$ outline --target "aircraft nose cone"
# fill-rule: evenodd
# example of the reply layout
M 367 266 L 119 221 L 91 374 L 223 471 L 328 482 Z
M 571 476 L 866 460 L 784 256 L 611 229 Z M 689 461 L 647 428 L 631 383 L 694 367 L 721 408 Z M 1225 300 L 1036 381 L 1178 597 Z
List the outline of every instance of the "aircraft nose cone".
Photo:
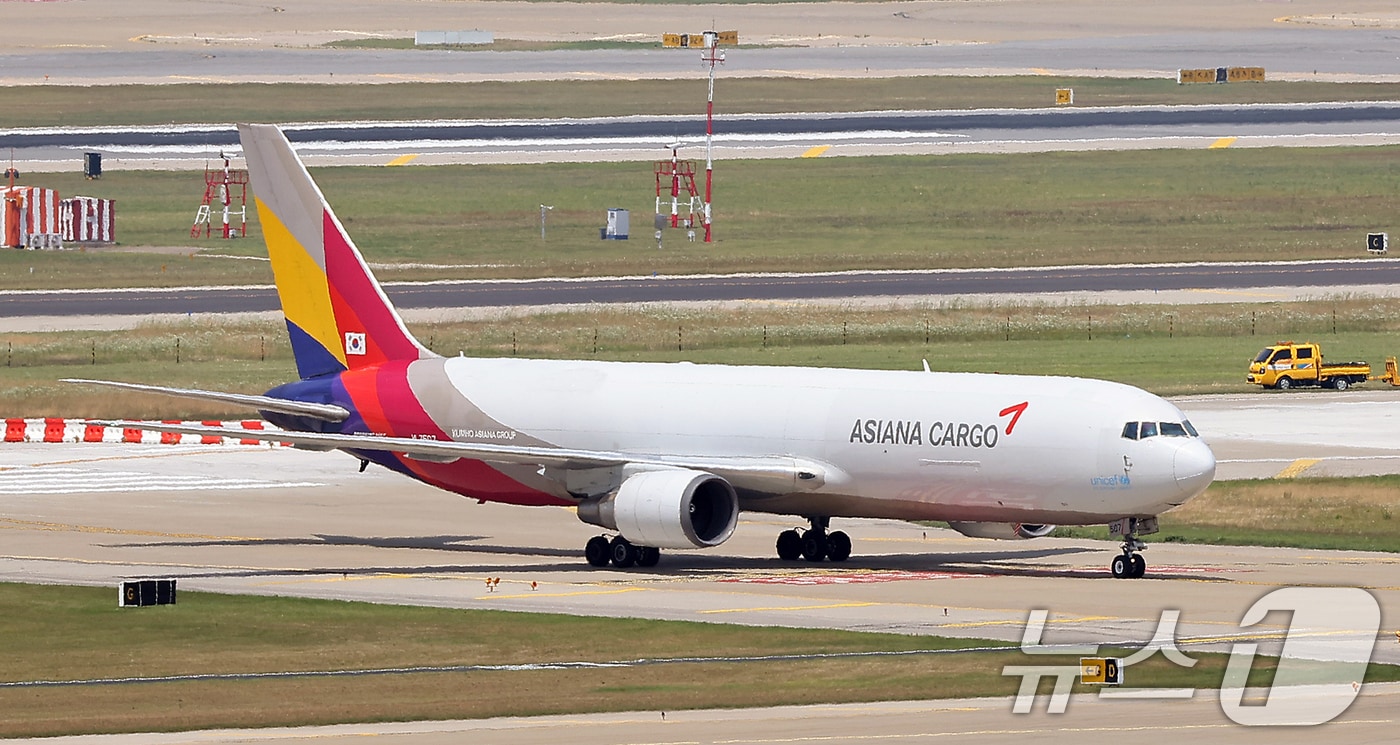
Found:
M 1199 441 L 1194 441 L 1178 449 L 1174 457 L 1173 470 L 1176 481 L 1183 493 L 1194 496 L 1205 490 L 1213 480 L 1216 468 L 1216 461 L 1213 453 L 1207 445 Z

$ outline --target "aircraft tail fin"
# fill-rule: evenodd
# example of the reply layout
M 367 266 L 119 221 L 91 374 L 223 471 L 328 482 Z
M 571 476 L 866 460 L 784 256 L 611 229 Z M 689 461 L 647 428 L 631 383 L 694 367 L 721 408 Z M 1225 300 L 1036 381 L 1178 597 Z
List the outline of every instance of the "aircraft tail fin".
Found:
M 390 360 L 412 360 L 435 356 L 410 334 L 356 247 L 280 129 L 274 125 L 238 124 L 254 197 L 300 377 L 304 379 L 373 365 Z

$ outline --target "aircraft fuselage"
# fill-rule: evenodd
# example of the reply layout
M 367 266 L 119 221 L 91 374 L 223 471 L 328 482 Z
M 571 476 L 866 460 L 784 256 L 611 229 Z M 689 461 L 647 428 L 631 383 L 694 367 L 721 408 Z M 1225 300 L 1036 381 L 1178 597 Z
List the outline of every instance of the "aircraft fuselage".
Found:
M 1094 524 L 1125 517 L 1157 515 L 1200 493 L 1214 476 L 1214 457 L 1196 436 L 1123 437 L 1126 422 L 1183 423 L 1186 417 L 1168 401 L 1130 386 L 1095 380 L 1059 377 L 750 366 L 467 358 L 459 357 L 388 363 L 276 388 L 268 395 L 341 405 L 355 413 L 340 425 L 307 422 L 270 412 L 268 418 L 286 428 L 505 445 L 717 457 L 799 457 L 825 465 L 819 485 L 796 483 L 789 489 L 735 483 L 743 509 L 786 514 L 1027 523 Z M 465 459 L 439 463 L 374 451 L 359 454 L 422 480 L 470 497 L 521 504 L 575 504 L 580 495 L 559 470 Z

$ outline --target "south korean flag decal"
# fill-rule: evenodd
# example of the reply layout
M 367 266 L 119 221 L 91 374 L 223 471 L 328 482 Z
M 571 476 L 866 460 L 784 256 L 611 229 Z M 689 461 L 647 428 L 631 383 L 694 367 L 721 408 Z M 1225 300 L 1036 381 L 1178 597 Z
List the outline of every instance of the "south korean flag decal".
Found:
M 345 335 L 345 351 L 347 355 L 366 355 L 366 333 L 348 332 Z

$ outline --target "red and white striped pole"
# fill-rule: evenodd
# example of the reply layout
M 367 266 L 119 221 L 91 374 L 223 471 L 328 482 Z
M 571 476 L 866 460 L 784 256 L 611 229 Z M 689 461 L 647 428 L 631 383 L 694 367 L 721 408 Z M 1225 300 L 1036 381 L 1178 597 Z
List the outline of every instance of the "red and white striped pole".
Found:
M 713 162 L 712 152 L 713 138 L 713 107 L 715 72 L 716 65 L 724 62 L 724 53 L 718 50 L 718 34 L 712 30 L 703 33 L 705 50 L 701 60 L 709 64 L 706 134 L 706 165 L 705 194 L 702 217 L 704 229 L 704 242 L 708 243 L 712 242 L 712 184 Z
M 680 176 L 678 166 L 678 152 L 679 142 L 672 144 L 671 175 L 671 213 L 670 226 L 673 228 L 679 227 L 679 218 L 678 207 L 680 188 Z
M 231 179 L 230 170 L 230 157 L 223 155 L 224 164 L 223 175 L 223 181 L 220 187 L 220 200 L 222 204 L 223 238 L 228 240 L 230 236 Z

